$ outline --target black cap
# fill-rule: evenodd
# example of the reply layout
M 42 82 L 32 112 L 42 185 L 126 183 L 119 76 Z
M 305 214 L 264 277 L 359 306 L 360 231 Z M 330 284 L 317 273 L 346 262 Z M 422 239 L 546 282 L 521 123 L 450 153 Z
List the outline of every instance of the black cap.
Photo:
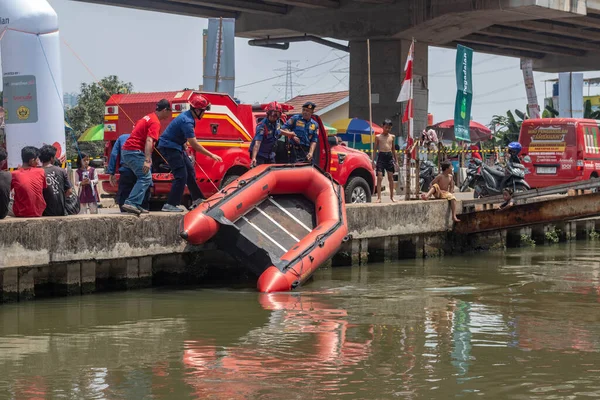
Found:
M 302 108 L 306 108 L 314 111 L 314 110 L 316 107 L 315 103 L 309 101 L 303 104 Z
M 383 126 L 388 125 L 393 126 L 393 124 L 392 120 L 388 119 L 385 119 L 383 122 L 382 126 L 383 124 Z
M 156 105 L 156 111 L 162 111 L 166 109 L 170 111 L 171 111 L 171 105 L 169 101 L 165 99 L 161 99 Z

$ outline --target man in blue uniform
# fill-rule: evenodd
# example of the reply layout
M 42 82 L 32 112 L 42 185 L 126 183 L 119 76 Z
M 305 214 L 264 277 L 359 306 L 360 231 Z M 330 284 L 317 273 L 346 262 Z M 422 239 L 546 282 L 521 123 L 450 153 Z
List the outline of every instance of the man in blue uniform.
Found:
M 189 144 L 194 150 L 218 162 L 222 162 L 222 158 L 210 152 L 197 142 L 195 135 L 195 123 L 202 118 L 205 112 L 210 109 L 210 102 L 203 96 L 196 93 L 189 98 L 190 109 L 182 113 L 170 123 L 160 138 L 158 144 L 158 150 L 164 157 L 168 163 L 174 178 L 167 201 L 161 210 L 168 212 L 181 212 L 185 210 L 177 206 L 181 203 L 186 184 L 194 203 L 198 203 L 203 197 L 197 184 L 194 166 L 184 150 L 185 143 Z
M 110 156 L 106 173 L 110 175 L 110 182 L 112 186 L 116 186 L 117 182 L 115 174 L 118 169 L 119 174 L 118 189 L 116 196 L 116 201 L 121 211 L 124 212 L 122 207 L 132 190 L 137 180 L 137 178 L 133 171 L 122 162 L 121 153 L 122 146 L 126 140 L 130 137 L 130 134 L 122 134 L 114 143 Z M 149 200 L 153 183 L 151 183 L 144 196 L 142 207 L 147 210 L 149 209 Z
M 303 105 L 301 114 L 292 116 L 281 128 L 281 133 L 291 138 L 291 163 L 306 162 L 313 162 L 314 153 L 319 137 L 319 125 L 312 117 L 316 106 L 313 102 L 308 102 Z
M 251 167 L 264 164 L 271 164 L 275 163 L 275 149 L 279 138 L 281 134 L 279 119 L 281 118 L 282 108 L 280 104 L 276 102 L 270 102 L 265 109 L 266 117 L 256 126 L 256 132 L 249 149 L 251 157 Z

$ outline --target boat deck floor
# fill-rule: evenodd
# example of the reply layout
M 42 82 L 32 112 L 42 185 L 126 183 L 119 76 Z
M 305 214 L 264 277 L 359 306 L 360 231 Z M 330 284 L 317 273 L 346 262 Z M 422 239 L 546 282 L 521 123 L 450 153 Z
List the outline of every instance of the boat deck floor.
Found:
M 314 229 L 316 225 L 314 204 L 301 195 L 275 195 L 266 199 L 233 223 L 240 229 L 241 234 L 257 246 L 269 252 L 272 257 L 281 258 L 285 253 L 296 245 L 300 240 Z

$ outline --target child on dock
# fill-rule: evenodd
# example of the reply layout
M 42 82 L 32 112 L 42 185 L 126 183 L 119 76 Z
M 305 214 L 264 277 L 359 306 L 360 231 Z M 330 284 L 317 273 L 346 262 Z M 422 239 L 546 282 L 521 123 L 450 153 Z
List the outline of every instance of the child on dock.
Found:
M 396 171 L 398 164 L 397 155 L 395 147 L 395 136 L 390 133 L 393 126 L 392 120 L 386 119 L 382 124 L 383 132 L 376 137 L 375 143 L 373 151 L 377 151 L 375 166 L 377 174 L 377 203 L 381 203 L 381 187 L 384 173 L 387 172 L 390 191 L 390 198 L 392 202 L 395 202 L 394 195 L 394 184 L 393 175 Z
M 514 205 L 514 202 L 512 198 L 513 193 L 512 189 L 508 188 L 503 189 L 503 197 L 504 201 L 499 207 L 498 211 L 501 211 L 506 209 L 509 208 Z
M 441 165 L 442 172 L 432 181 L 431 188 L 427 193 L 421 195 L 421 200 L 428 200 L 432 195 L 437 199 L 445 199 L 451 202 L 450 203 L 454 222 L 460 222 L 456 215 L 456 199 L 453 194 L 454 190 L 454 181 L 452 164 L 448 162 L 443 162 Z
M 76 163 L 78 168 L 75 175 L 75 185 L 78 189 L 80 204 L 80 214 L 86 214 L 88 209 L 90 214 L 98 214 L 98 205 L 99 199 L 97 191 L 98 176 L 94 168 L 89 166 L 90 158 L 86 153 L 81 152 L 78 157 Z

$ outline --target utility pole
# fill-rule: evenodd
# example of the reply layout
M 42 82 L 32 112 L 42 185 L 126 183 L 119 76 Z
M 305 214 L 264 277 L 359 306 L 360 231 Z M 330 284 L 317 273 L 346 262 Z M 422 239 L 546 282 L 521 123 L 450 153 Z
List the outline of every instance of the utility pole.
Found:
M 220 18 L 219 23 L 219 29 L 217 37 L 217 64 L 216 69 L 215 88 L 215 92 L 219 93 L 218 92 L 219 87 L 220 71 L 221 58 L 223 38 L 222 27 L 222 18 Z

